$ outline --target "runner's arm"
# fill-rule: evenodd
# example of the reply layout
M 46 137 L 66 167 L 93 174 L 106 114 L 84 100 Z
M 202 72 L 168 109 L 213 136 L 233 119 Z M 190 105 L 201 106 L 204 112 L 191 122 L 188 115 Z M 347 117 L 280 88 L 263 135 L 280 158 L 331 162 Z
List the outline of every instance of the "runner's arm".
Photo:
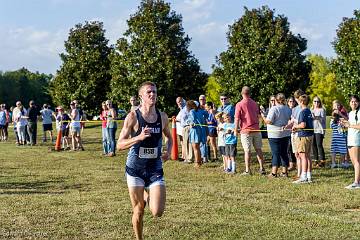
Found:
M 170 154 L 172 147 L 172 139 L 169 128 L 169 122 L 168 117 L 166 113 L 161 113 L 162 122 L 163 130 L 163 134 L 165 138 L 166 151 L 163 152 L 162 156 L 162 160 L 165 161 L 169 159 Z

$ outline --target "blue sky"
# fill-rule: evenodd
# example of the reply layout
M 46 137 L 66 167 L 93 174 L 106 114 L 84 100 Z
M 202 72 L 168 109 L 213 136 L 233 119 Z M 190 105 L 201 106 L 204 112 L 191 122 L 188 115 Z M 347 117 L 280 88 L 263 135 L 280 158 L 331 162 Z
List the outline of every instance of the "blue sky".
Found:
M 70 29 L 77 23 L 83 23 L 87 20 L 99 20 L 104 22 L 107 37 L 112 45 L 117 40 L 127 28 L 126 21 L 132 13 L 136 12 L 139 1 L 135 0 L 0 0 L 0 71 L 14 70 L 25 67 L 32 71 L 37 71 L 45 73 L 55 73 L 61 64 L 59 53 L 64 52 L 64 42 L 67 38 Z M 229 25 L 233 24 L 235 20 L 239 19 L 243 13 L 243 6 L 250 8 L 257 8 L 263 5 L 267 5 L 279 14 L 285 15 L 288 19 L 293 33 L 299 33 L 308 40 L 308 49 L 305 53 L 316 53 L 328 57 L 336 57 L 331 43 L 335 37 L 337 28 L 343 17 L 352 17 L 354 9 L 360 9 L 360 0 L 232 0 L 170 0 L 172 9 L 183 16 L 183 26 L 185 31 L 192 39 L 190 49 L 199 60 L 202 70 L 211 73 L 211 65 L 215 63 L 215 57 L 227 47 L 226 33 Z

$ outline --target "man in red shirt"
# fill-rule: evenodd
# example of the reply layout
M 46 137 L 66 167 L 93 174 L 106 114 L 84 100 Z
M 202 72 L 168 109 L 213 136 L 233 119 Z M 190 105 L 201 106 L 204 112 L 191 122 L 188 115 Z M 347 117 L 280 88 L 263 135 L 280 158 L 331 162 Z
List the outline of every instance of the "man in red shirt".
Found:
M 240 128 L 241 141 L 244 151 L 245 167 L 245 171 L 243 175 L 251 175 L 250 167 L 251 145 L 253 145 L 257 154 L 257 158 L 260 166 L 259 174 L 265 175 L 264 162 L 263 153 L 261 148 L 262 146 L 262 139 L 260 131 L 259 126 L 259 121 L 260 113 L 259 108 L 256 102 L 250 98 L 250 87 L 244 86 L 241 93 L 243 98 L 241 101 L 236 104 L 235 113 L 235 133 L 237 137 L 239 126 Z

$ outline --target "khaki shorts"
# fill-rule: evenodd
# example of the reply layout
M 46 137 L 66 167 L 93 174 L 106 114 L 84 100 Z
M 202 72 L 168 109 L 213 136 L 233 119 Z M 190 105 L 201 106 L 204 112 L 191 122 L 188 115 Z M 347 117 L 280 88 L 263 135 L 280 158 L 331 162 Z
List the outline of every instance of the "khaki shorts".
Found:
M 253 145 L 255 149 L 261 149 L 262 147 L 262 137 L 260 132 L 252 132 L 250 133 L 242 133 L 241 136 L 241 140 L 242 146 L 245 152 L 250 152 L 251 150 L 251 145 Z
M 297 143 L 297 151 L 300 153 L 306 153 L 310 154 L 311 152 L 312 143 L 313 139 L 313 136 L 308 136 L 310 137 L 299 137 Z
M 291 143 L 292 151 L 293 153 L 297 153 L 298 152 L 297 149 L 297 145 L 299 138 L 298 139 L 297 134 L 292 133 L 291 136 Z

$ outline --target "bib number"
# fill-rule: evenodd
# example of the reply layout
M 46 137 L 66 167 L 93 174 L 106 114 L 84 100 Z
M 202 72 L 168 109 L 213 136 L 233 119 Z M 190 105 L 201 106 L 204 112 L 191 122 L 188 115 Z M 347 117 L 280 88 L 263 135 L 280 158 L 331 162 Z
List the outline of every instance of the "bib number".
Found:
M 151 158 L 151 159 L 159 157 L 158 156 L 158 148 L 148 148 L 140 147 L 139 152 L 139 157 L 142 158 Z

